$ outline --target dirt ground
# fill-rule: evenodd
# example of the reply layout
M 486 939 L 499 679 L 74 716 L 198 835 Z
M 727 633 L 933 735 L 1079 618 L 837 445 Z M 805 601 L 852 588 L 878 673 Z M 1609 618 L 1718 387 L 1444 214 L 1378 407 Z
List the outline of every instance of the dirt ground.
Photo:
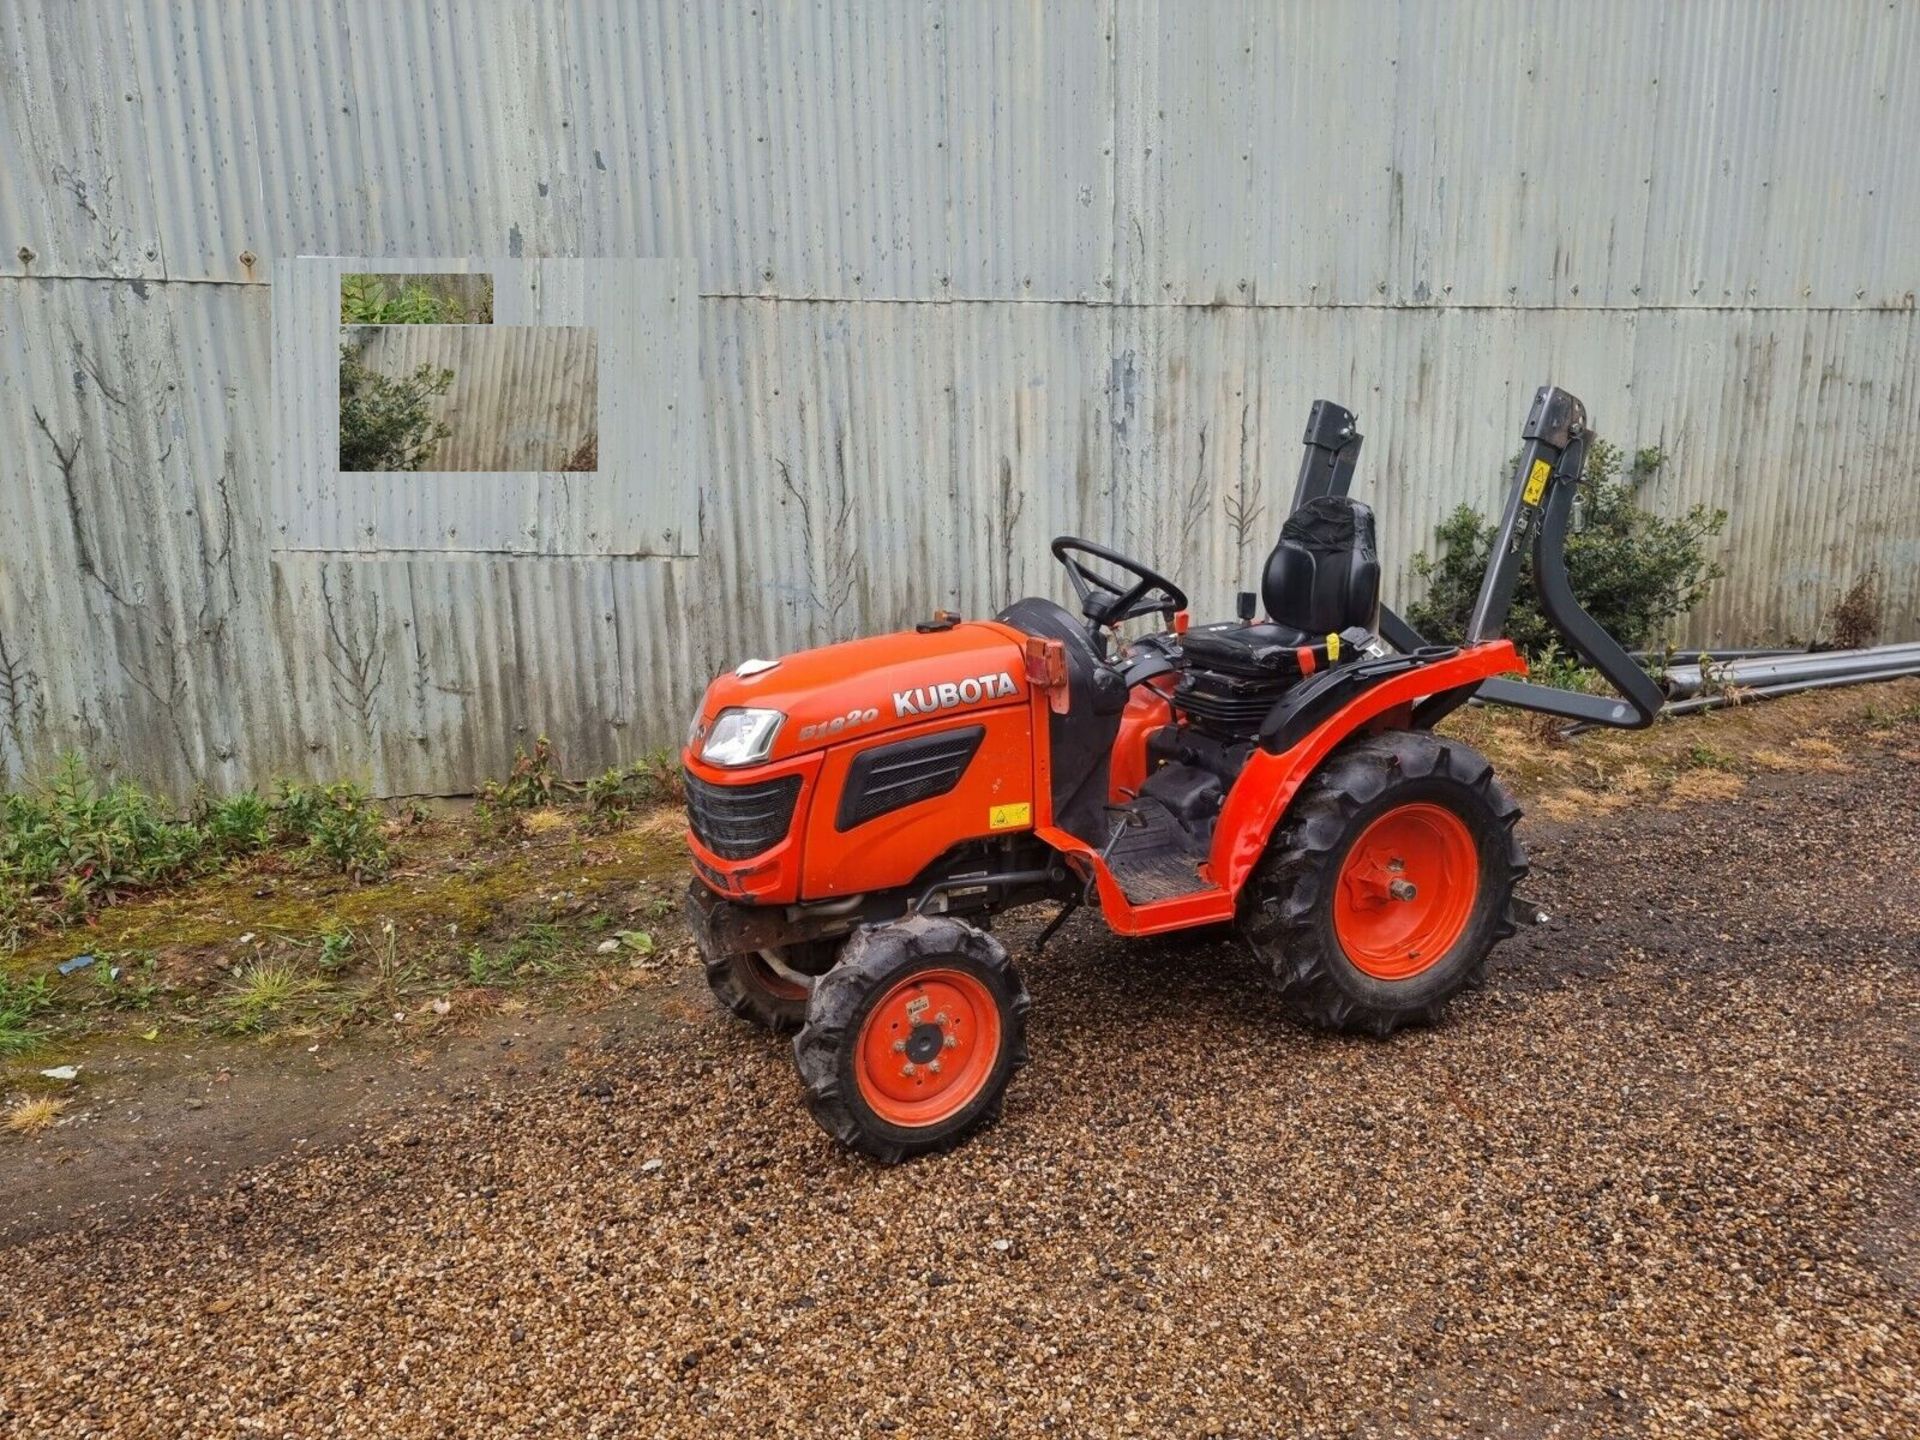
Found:
M 715 1013 L 691 964 L 669 965 L 593 1009 L 474 1017 L 436 1045 L 224 1042 L 141 1061 L 88 1093 L 88 1119 L 0 1149 L 8 1282 L 0 1291 L 0 1433 L 30 1435 L 879 1435 L 1913 1435 L 1920 1427 L 1920 746 L 1910 712 L 1819 728 L 1828 711 L 1771 706 L 1686 733 L 1643 785 L 1576 746 L 1538 748 L 1529 893 L 1555 917 L 1496 951 L 1486 989 L 1463 998 L 1440 1029 L 1379 1043 L 1316 1036 L 1287 1025 L 1232 941 L 1121 943 L 1084 915 L 1031 963 L 1034 1064 L 1017 1079 L 1002 1123 L 953 1155 L 886 1171 L 841 1153 L 804 1118 L 785 1047 Z M 1010 945 L 1029 941 L 1043 916 L 1005 928 Z

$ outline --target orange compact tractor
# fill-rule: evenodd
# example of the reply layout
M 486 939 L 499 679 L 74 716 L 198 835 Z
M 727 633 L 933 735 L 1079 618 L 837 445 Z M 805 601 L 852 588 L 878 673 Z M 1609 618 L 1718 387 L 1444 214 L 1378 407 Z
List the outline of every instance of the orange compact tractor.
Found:
M 944 1147 L 999 1111 L 1007 1082 L 1026 1059 L 1027 987 L 989 926 L 997 912 L 1038 901 L 1061 902 L 1060 920 L 1091 903 L 1118 934 L 1147 935 L 1232 923 L 1271 972 L 1287 1005 L 1311 1024 L 1380 1034 L 1436 1020 L 1450 997 L 1478 978 L 1490 947 L 1532 913 L 1512 896 L 1527 863 L 1514 829 L 1521 813 L 1480 755 L 1432 726 L 1472 696 L 1621 727 L 1651 723 L 1659 692 L 1572 597 L 1562 547 L 1590 436 L 1579 400 L 1546 386 L 1535 397 L 1497 541 L 1463 644 L 1431 646 L 1379 602 L 1373 513 L 1346 495 L 1361 440 L 1350 412 L 1323 400 L 1313 407 L 1293 509 L 1238 620 L 1189 626 L 1186 595 L 1171 579 L 1099 545 L 1066 536 L 1052 542 L 1080 610 L 1029 597 L 982 621 L 943 612 L 914 629 L 740 665 L 708 686 L 684 753 L 693 868 L 688 909 L 714 993 L 735 1015 L 794 1036 L 794 1055 L 815 1120 L 846 1144 L 888 1162 Z M 1502 629 L 1528 545 L 1543 608 L 1569 644 L 1618 685 L 1624 700 L 1572 694 L 1501 677 L 1525 668 Z M 1117 627 L 1151 615 L 1165 628 L 1126 642 Z

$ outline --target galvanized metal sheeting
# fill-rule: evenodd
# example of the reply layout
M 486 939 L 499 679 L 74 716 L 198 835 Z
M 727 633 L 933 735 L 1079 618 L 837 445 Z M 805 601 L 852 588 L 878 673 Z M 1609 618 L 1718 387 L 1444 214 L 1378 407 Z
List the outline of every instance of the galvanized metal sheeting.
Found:
M 1177 573 L 1219 614 L 1272 542 L 1310 400 L 1327 394 L 1357 409 L 1368 438 L 1355 493 L 1379 507 L 1393 598 L 1410 594 L 1408 559 L 1457 502 L 1493 506 L 1530 388 L 1547 377 L 1580 392 L 1609 438 L 1670 453 L 1650 502 L 1726 506 L 1728 579 L 1677 639 L 1706 644 L 1810 635 L 1849 582 L 1877 566 L 1890 639 L 1920 625 L 1920 251 L 1920 90 L 1920 8 L 1882 3 L 1613 5 L 1486 0 L 1265 7 L 1136 0 L 1080 5 L 379 4 L 183 7 L 156 0 L 0 9 L 0 573 L 0 765 L 15 775 L 75 746 L 179 791 L 284 773 L 361 773 L 384 791 L 463 790 L 543 729 L 577 771 L 672 742 L 703 679 L 724 661 L 1058 587 L 1043 547 L 1060 530 L 1117 543 Z M 454 492 L 361 515 L 277 461 L 268 358 L 286 356 L 275 264 L 306 255 L 500 263 L 548 256 L 681 257 L 694 269 L 702 404 L 691 468 L 634 503 L 594 490 L 545 501 L 552 524 Z M 516 555 L 451 554 L 491 514 Z M 300 540 L 279 528 L 289 494 L 316 528 Z

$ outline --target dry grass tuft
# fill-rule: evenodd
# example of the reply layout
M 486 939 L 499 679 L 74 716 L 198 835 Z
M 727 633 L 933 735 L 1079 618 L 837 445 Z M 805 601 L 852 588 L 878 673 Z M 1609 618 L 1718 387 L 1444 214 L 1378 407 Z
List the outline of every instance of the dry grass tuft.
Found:
M 1704 801 L 1727 799 L 1739 794 L 1745 787 L 1745 781 L 1739 775 L 1716 769 L 1695 769 L 1678 774 L 1667 786 L 1665 808 L 1673 809 Z
M 573 828 L 573 821 L 560 811 L 549 807 L 533 810 L 522 816 L 520 822 L 521 829 L 528 834 L 538 835 L 560 830 Z
M 68 1108 L 67 1100 L 45 1096 L 33 1096 L 18 1101 L 7 1111 L 4 1121 L 5 1129 L 11 1133 L 23 1135 L 37 1134 L 49 1128 Z

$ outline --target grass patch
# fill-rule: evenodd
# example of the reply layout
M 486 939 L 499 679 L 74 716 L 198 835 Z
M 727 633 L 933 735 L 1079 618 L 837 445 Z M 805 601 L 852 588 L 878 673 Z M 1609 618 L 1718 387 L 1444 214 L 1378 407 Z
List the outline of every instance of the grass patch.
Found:
M 274 805 L 250 789 L 224 798 L 201 797 L 183 814 L 129 780 L 98 780 L 76 756 L 68 755 L 42 787 L 0 795 L 0 948 L 13 949 L 34 931 L 84 923 L 101 910 L 135 895 L 197 879 L 275 847 L 294 851 L 306 862 L 361 880 L 384 874 L 390 864 L 382 813 L 364 791 L 354 785 L 281 785 Z
M 0 1057 L 18 1055 L 33 1049 L 44 1037 L 32 1022 L 54 1006 L 49 979 L 43 975 L 22 978 L 0 974 Z
M 290 962 L 267 960 L 249 965 L 236 974 L 227 992 L 220 998 L 219 1009 L 232 1029 L 244 1032 L 260 1031 L 285 1018 L 290 1010 L 322 989 L 324 983 L 316 977 L 304 974 Z

